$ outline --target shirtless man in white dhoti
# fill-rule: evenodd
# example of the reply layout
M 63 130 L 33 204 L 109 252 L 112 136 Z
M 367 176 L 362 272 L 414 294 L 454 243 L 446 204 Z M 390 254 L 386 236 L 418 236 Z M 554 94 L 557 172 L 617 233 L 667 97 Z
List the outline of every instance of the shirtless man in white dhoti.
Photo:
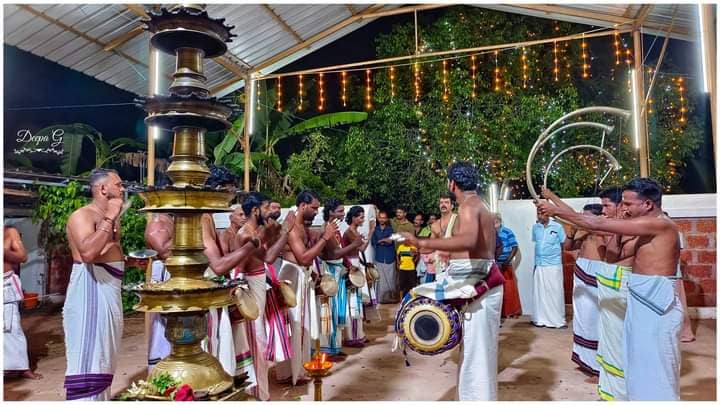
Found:
M 604 241 L 604 257 L 601 262 L 593 262 L 597 284 L 599 315 L 598 343 L 596 360 L 599 366 L 598 394 L 602 400 L 627 401 L 627 393 L 623 363 L 624 322 L 627 308 L 628 280 L 632 270 L 632 265 L 637 237 L 633 236 L 602 233 Z M 601 201 L 603 217 L 623 219 L 622 209 L 622 188 L 612 187 L 604 190 L 598 195 Z M 545 189 L 543 195 L 557 205 L 572 209 L 549 190 Z
M 358 238 L 348 246 L 342 246 L 342 237 L 338 231 L 333 238 L 328 241 L 320 256 L 323 272 L 332 275 L 336 281 L 339 288 L 335 297 L 327 297 L 327 304 L 330 308 L 329 315 L 330 332 L 321 334 L 321 351 L 330 355 L 333 360 L 338 360 L 347 356 L 341 349 L 342 345 L 343 329 L 348 326 L 349 317 L 347 313 L 347 300 L 348 290 L 345 285 L 347 270 L 351 264 L 345 256 L 352 251 L 357 250 L 363 242 L 363 238 Z M 345 207 L 338 199 L 330 198 L 325 203 L 323 211 L 324 228 L 327 224 L 344 220 L 345 216 Z
M 116 356 L 120 346 L 123 329 L 123 315 L 121 299 L 121 285 L 124 269 L 124 261 L 120 243 L 120 217 L 124 202 L 123 198 L 124 188 L 121 179 L 114 170 L 96 169 L 90 174 L 91 203 L 78 209 L 70 215 L 67 225 L 68 240 L 74 262 L 63 309 L 63 318 L 67 363 L 64 386 L 67 391 L 67 399 L 109 400 L 111 386 L 116 365 Z
M 39 379 L 43 376 L 30 370 L 29 363 L 27 341 L 22 327 L 19 309 L 23 298 L 23 294 L 19 276 L 15 273 L 14 268 L 27 260 L 27 253 L 20 234 L 17 229 L 11 226 L 4 226 L 4 251 L 3 255 L 4 277 L 4 313 L 3 317 L 4 325 L 4 335 L 3 339 L 4 349 L 4 377 L 18 376 L 31 379 Z
M 305 229 L 305 221 L 312 221 L 317 215 L 320 203 L 317 194 L 311 191 L 301 191 L 296 198 L 297 213 L 295 217 L 295 223 L 289 235 L 288 244 L 289 249 L 285 250 L 283 265 L 279 272 L 279 279 L 284 280 L 289 280 L 295 292 L 297 300 L 297 306 L 288 310 L 291 324 L 291 343 L 293 355 L 291 359 L 276 365 L 276 376 L 279 381 L 290 382 L 295 385 L 305 377 L 304 363 L 310 361 L 311 355 L 311 339 L 319 339 L 319 323 L 313 288 L 310 280 L 311 276 L 309 266 L 313 265 L 315 258 L 319 256 L 329 240 L 335 237 L 337 230 L 337 225 L 330 223 L 326 225 L 321 237 L 310 246 L 309 232 Z
M 443 238 L 418 239 L 410 233 L 401 233 L 406 243 L 419 247 L 450 252 L 450 259 L 444 280 L 424 284 L 413 289 L 412 293 L 425 296 L 443 285 L 452 284 L 463 277 L 477 277 L 482 283 L 492 271 L 497 272 L 501 281 L 482 295 L 473 297 L 465 306 L 463 320 L 463 338 L 460 350 L 460 360 L 458 364 L 458 375 L 457 400 L 497 400 L 497 362 L 498 334 L 500 321 L 504 279 L 494 261 L 496 237 L 494 223 L 494 216 L 476 192 L 479 180 L 476 167 L 471 162 L 455 162 L 448 168 L 448 185 L 450 192 L 454 194 L 459 205 L 458 219 L 451 237 Z
M 537 202 L 539 209 L 549 215 L 556 215 L 587 229 L 637 237 L 634 247 L 632 274 L 629 275 L 627 309 L 624 326 L 624 373 L 628 400 L 679 400 L 679 382 L 680 360 L 679 337 L 683 319 L 683 309 L 680 301 L 678 281 L 675 276 L 680 253 L 678 228 L 673 221 L 661 212 L 662 191 L 657 182 L 648 178 L 636 178 L 623 187 L 622 210 L 626 219 L 616 219 L 586 216 L 545 202 Z
M 145 240 L 149 247 L 157 252 L 157 257 L 152 263 L 152 272 L 150 282 L 163 282 L 168 280 L 171 276 L 164 266 L 164 261 L 170 254 L 174 231 L 174 223 L 172 218 L 169 214 L 153 213 L 151 218 L 146 225 L 145 236 Z M 148 373 L 161 360 L 169 355 L 171 351 L 171 346 L 169 342 L 165 337 L 165 322 L 159 313 L 149 313 L 148 322 L 149 322 L 148 349 Z
M 237 246 L 243 246 L 257 236 L 261 239 L 260 245 L 253 250 L 247 260 L 233 270 L 233 278 L 237 275 L 242 275 L 247 282 L 251 293 L 256 301 L 261 315 L 256 320 L 233 323 L 233 334 L 236 339 L 243 331 L 246 335 L 249 346 L 249 355 L 252 360 L 252 366 L 257 379 L 257 385 L 249 387 L 258 399 L 265 401 L 270 399 L 268 375 L 269 365 L 266 358 L 267 338 L 265 327 L 265 313 L 267 294 L 267 279 L 266 264 L 274 262 L 279 256 L 282 250 L 286 246 L 289 232 L 295 224 L 294 213 L 290 212 L 286 218 L 284 227 L 273 221 L 269 223 L 270 213 L 270 201 L 260 193 L 252 192 L 246 196 L 241 205 L 242 213 L 248 220 L 231 243 L 231 249 Z M 240 345 L 236 345 L 236 351 L 240 349 Z M 247 357 L 240 353 L 236 353 L 242 357 Z

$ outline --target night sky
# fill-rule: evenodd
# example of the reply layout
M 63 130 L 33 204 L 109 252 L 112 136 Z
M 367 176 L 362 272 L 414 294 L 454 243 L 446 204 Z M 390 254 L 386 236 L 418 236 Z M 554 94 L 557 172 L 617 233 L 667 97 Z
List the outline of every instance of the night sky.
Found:
M 45 59 L 5 44 L 4 49 L 4 144 L 6 157 L 15 146 L 16 132 L 22 129 L 29 129 L 34 132 L 51 125 L 61 124 L 84 123 L 96 128 L 108 139 L 127 137 L 145 140 L 144 112 L 131 104 L 135 95 Z M 381 33 L 389 33 L 395 25 L 413 22 L 412 13 L 381 18 L 366 25 L 338 40 L 284 67 L 278 72 L 290 72 L 303 69 L 375 59 L 375 37 Z M 704 173 L 714 173 L 712 162 L 712 145 L 709 133 L 704 144 L 701 148 L 697 158 L 689 163 L 683 186 L 687 192 L 713 192 L 716 184 L 702 184 L 696 180 Z M 697 67 L 694 43 L 671 40 L 668 50 L 668 60 L 693 62 L 683 64 L 687 68 Z M 330 77 L 327 85 L 328 113 L 339 109 L 338 84 Z M 418 16 L 421 26 L 430 24 L 444 13 L 444 8 L 420 12 Z M 163 137 L 158 146 L 158 155 L 163 158 L 168 152 L 170 137 Z M 99 107 L 47 108 L 57 106 L 90 105 L 92 104 L 125 104 Z M 648 60 L 653 60 L 661 47 L 663 37 L 658 39 Z M 294 96 L 292 83 L 283 83 L 285 93 Z M 649 49 L 654 37 L 645 36 L 645 50 Z M 281 156 L 290 153 L 287 145 L 280 150 Z M 701 101 L 697 109 L 707 110 Z M 608 41 L 599 41 L 600 46 L 604 46 Z M 698 72 L 683 72 L 696 75 Z M 595 49 L 599 45 L 590 44 Z M 316 100 L 311 100 L 313 107 Z

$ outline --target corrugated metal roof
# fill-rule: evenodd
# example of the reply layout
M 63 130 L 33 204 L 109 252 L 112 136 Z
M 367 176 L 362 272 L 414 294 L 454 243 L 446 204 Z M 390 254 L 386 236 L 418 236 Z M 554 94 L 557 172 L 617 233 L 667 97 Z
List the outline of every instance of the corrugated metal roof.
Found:
M 4 4 L 4 42 L 139 95 L 147 94 L 149 32 L 144 32 L 128 38 L 128 33 L 140 26 L 142 17 L 132 5 L 114 4 L 59 4 L 53 5 L 31 4 Z M 261 74 L 270 73 L 372 21 L 375 17 L 357 18 L 361 13 L 374 12 L 400 7 L 399 5 L 343 4 L 249 4 L 211 4 L 206 7 L 213 18 L 226 18 L 226 23 L 235 26 L 234 33 L 238 36 L 228 46 L 229 52 L 223 63 L 235 64 L 235 74 L 214 60 L 206 61 L 205 70 L 209 86 L 218 90 L 223 95 L 242 85 L 238 81 L 237 71 L 262 66 Z M 625 5 L 621 4 L 509 5 L 481 5 L 476 6 L 503 11 L 605 27 L 631 23 L 641 16 L 645 17 L 642 31 L 653 34 L 664 33 L 677 7 L 672 37 L 691 40 L 695 36 L 696 6 L 692 4 Z M 174 59 L 169 56 L 163 58 L 161 70 L 165 82 L 174 70 Z M 342 28 L 322 38 L 314 37 L 340 24 L 344 24 Z M 110 51 L 103 49 L 121 39 L 127 39 Z

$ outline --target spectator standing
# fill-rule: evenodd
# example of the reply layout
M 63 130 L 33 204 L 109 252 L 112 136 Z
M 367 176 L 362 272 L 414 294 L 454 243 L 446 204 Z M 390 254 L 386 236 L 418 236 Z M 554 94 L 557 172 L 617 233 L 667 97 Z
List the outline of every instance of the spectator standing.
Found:
M 519 251 L 519 247 L 514 233 L 508 228 L 503 225 L 501 215 L 498 213 L 495 218 L 495 223 L 496 233 L 500 248 L 496 260 L 500 267 L 505 278 L 502 311 L 502 318 L 514 317 L 522 315 L 522 311 L 517 282 L 512 264 L 513 260 Z
M 371 243 L 375 250 L 375 264 L 380 274 L 377 293 L 378 299 L 380 304 L 396 303 L 398 290 L 397 285 L 397 275 L 395 269 L 395 244 L 390 238 L 394 230 L 389 223 L 388 216 L 385 211 L 380 211 L 377 216 L 378 224 L 375 228 L 371 236 Z
M 538 210 L 537 215 L 537 223 L 532 226 L 532 240 L 535 244 L 535 264 L 533 272 L 533 286 L 534 310 L 532 316 L 532 324 L 539 327 L 566 328 L 564 297 L 562 260 L 562 244 L 566 237 L 565 231 L 560 224 Z
M 399 271 L 399 281 L 400 297 L 401 299 L 413 288 L 417 285 L 416 267 L 419 257 L 416 247 L 401 243 L 397 247 L 397 260 Z
M 415 229 L 413 223 L 412 223 L 406 219 L 407 212 L 406 208 L 402 207 L 398 207 L 395 213 L 395 217 L 391 221 L 391 225 L 394 233 L 406 232 L 414 234 Z

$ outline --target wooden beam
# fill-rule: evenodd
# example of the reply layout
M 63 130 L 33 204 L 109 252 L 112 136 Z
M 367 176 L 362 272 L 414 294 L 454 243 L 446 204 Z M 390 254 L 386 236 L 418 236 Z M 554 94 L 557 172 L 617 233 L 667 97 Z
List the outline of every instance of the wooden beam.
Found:
M 262 8 L 266 10 L 271 16 L 283 29 L 294 37 L 298 43 L 303 42 L 303 38 L 296 32 L 277 14 L 274 11 L 271 7 L 266 4 L 262 4 Z
M 650 4 L 646 4 L 641 6 L 637 13 L 635 17 L 635 26 L 638 27 L 642 26 L 654 7 L 654 5 Z
M 632 28 L 625 28 L 615 29 L 609 28 L 602 31 L 594 32 L 586 34 L 582 33 L 572 34 L 558 37 L 527 41 L 516 42 L 482 46 L 478 47 L 457 49 L 393 57 L 329 66 L 275 74 L 259 75 L 254 78 L 257 80 L 266 80 L 280 77 L 315 74 L 320 72 L 327 73 L 337 72 L 349 69 L 363 67 L 376 67 L 379 65 L 422 58 L 440 57 L 449 55 L 466 54 L 513 48 L 518 48 L 558 42 L 563 42 L 576 40 L 610 36 L 616 33 L 622 33 L 631 32 Z
M 9 196 L 15 196 L 20 197 L 33 198 L 37 197 L 37 195 L 31 191 L 14 189 L 10 188 L 4 188 L 4 195 Z
M 547 18 L 560 18 L 562 16 L 586 19 L 606 24 L 609 27 L 613 27 L 624 26 L 633 27 L 635 23 L 635 18 L 615 15 L 585 10 L 570 8 L 562 6 L 535 4 L 515 4 L 508 6 L 513 8 L 518 9 L 517 13 L 523 13 L 519 10 L 529 10 L 547 14 Z M 666 32 L 666 24 L 646 23 L 643 28 L 654 30 L 658 33 Z M 670 32 L 679 36 L 688 37 L 689 33 L 688 30 L 680 26 L 677 26 Z M 506 10 L 502 10 L 508 12 L 513 12 Z M 481 4 L 477 6 L 483 7 Z M 494 7 L 487 7 L 492 9 Z
M 107 44 L 103 49 L 104 51 L 109 52 L 131 40 L 144 32 L 144 28 L 141 26 L 136 26 L 131 30 L 124 33 L 118 36 L 111 41 L 107 43 Z
M 319 41 L 348 26 L 362 19 L 362 16 L 370 14 L 384 7 L 384 5 L 377 5 L 370 7 L 362 12 L 350 17 L 331 27 L 284 51 L 283 51 L 253 67 L 252 70 L 256 72 L 274 64 L 283 59 L 310 46 Z
M 145 7 L 141 4 L 126 4 L 125 7 L 135 14 L 142 17 L 146 18 L 150 18 L 149 14 L 146 12 Z
M 82 38 L 99 46 L 104 49 L 108 44 L 102 42 L 95 38 L 91 37 L 84 33 L 58 20 L 47 15 L 43 12 L 37 10 L 27 5 L 20 4 L 18 7 L 32 14 L 60 27 L 64 30 L 72 33 Z M 122 57 L 133 63 L 147 68 L 148 65 L 133 57 L 124 53 L 124 52 L 117 50 L 112 50 Z

